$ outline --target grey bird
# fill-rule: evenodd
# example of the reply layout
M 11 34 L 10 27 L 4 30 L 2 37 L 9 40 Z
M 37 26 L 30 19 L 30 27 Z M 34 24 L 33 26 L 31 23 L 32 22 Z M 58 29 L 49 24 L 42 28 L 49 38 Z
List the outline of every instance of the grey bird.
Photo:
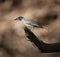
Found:
M 48 30 L 44 29 L 44 27 L 39 23 L 31 19 L 25 19 L 24 17 L 20 16 L 18 17 L 14 20 L 18 20 L 22 22 L 23 22 L 26 27 L 32 30 L 32 29 L 37 28 L 42 28 L 47 31 Z

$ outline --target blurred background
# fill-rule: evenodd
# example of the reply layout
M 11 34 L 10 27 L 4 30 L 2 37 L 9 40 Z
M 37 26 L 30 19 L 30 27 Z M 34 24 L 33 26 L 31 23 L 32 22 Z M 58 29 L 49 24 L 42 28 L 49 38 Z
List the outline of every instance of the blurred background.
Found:
M 33 30 L 33 31 L 38 38 L 46 43 L 53 43 L 60 42 L 60 0 L 0 0 L 0 47 L 1 45 L 0 50 L 0 57 L 38 57 L 36 56 L 41 57 L 60 57 L 60 53 L 42 53 L 38 50 L 36 46 L 29 41 L 28 40 L 25 34 L 24 30 L 24 26 L 21 22 L 13 20 L 19 16 L 22 16 L 26 18 L 32 19 L 42 24 L 48 31 L 49 32 L 44 31 L 43 29 L 39 29 L 37 28 Z

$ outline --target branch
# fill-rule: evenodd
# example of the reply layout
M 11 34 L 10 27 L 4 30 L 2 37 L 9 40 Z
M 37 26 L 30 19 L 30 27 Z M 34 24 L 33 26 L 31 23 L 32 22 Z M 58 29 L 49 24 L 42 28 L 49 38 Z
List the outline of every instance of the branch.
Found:
M 60 52 L 60 43 L 55 43 L 49 44 L 45 43 L 37 38 L 32 31 L 27 28 L 23 29 L 25 30 L 26 35 L 29 40 L 30 38 L 30 41 L 34 43 L 41 52 L 46 53 L 59 52 Z

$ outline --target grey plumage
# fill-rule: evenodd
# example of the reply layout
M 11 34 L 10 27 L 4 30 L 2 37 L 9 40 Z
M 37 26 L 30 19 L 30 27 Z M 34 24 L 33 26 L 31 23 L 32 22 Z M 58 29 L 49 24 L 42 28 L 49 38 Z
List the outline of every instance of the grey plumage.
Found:
M 39 28 L 43 28 L 43 26 L 39 23 L 31 19 L 25 19 L 24 17 L 20 16 L 18 17 L 14 20 L 19 20 L 23 22 L 25 26 L 28 26 L 26 27 L 30 29 Z

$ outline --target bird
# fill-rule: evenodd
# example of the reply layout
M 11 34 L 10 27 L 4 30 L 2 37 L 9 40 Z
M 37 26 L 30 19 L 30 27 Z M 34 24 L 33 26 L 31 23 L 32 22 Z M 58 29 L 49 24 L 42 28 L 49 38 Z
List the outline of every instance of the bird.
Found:
M 40 23 L 35 21 L 31 19 L 26 19 L 25 17 L 21 16 L 18 17 L 14 20 L 19 20 L 20 21 L 28 28 L 32 30 L 35 28 L 43 28 L 43 29 L 47 31 L 46 29 L 44 29 L 44 28 Z

